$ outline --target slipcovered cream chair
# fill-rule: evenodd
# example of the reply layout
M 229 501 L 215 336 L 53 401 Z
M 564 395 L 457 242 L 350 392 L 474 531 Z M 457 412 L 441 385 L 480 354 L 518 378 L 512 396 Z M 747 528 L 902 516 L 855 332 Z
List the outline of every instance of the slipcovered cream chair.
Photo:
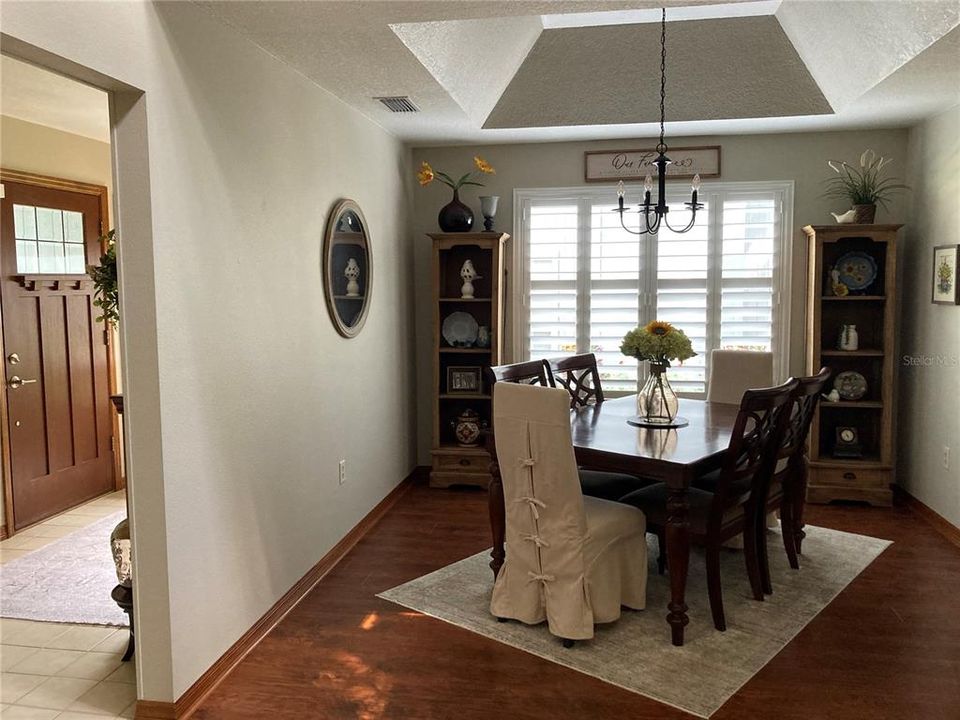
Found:
M 729 404 L 739 406 L 744 393 L 748 389 L 766 388 L 773 386 L 773 371 L 772 354 L 767 352 L 728 350 L 714 349 L 711 354 L 709 382 L 707 390 L 707 401 Z
M 593 638 L 595 624 L 618 620 L 622 605 L 639 610 L 645 607 L 647 556 L 644 514 L 634 508 L 607 500 L 582 496 L 571 438 L 569 396 L 566 390 L 498 382 L 494 387 L 494 427 L 506 512 L 506 559 L 496 579 L 490 607 L 497 619 L 514 619 L 531 625 L 547 620 L 550 632 L 563 639 L 567 648 L 576 640 Z

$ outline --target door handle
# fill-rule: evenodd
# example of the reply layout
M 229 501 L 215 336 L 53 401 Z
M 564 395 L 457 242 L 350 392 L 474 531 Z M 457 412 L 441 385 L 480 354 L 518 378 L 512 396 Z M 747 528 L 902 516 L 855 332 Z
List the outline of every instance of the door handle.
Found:
M 19 377 L 15 375 L 8 381 L 8 386 L 12 389 L 17 389 L 23 385 L 34 383 L 38 382 L 36 379 L 30 379 L 24 380 Z

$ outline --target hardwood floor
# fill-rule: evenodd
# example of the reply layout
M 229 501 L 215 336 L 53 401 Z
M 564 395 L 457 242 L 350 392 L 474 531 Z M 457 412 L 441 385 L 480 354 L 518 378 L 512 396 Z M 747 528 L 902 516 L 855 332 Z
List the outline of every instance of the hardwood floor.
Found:
M 485 492 L 464 490 L 432 490 L 418 484 L 199 707 L 193 717 L 199 720 L 256 718 L 379 719 L 429 720 L 442 718 L 581 719 L 617 718 L 670 720 L 691 715 L 432 618 L 422 616 L 375 597 L 376 593 L 448 564 L 490 546 Z M 960 712 L 960 551 L 908 510 L 810 506 L 806 523 L 887 538 L 895 542 L 765 667 L 714 715 L 713 719 L 774 718 L 781 720 L 891 719 L 958 720 Z M 692 622 L 710 622 L 710 618 L 692 618 Z

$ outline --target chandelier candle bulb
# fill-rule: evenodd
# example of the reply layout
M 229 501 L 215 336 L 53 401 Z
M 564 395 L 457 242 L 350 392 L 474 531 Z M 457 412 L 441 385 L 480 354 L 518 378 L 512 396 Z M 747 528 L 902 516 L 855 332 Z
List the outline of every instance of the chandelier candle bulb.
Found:
M 644 188 L 645 192 L 644 199 L 644 205 L 649 206 L 651 199 L 651 193 L 653 184 L 651 176 L 647 174 L 644 181 Z
M 618 184 L 617 195 L 618 193 L 618 204 L 619 210 L 622 214 L 624 207 L 624 197 L 625 191 L 624 182 L 621 180 Z

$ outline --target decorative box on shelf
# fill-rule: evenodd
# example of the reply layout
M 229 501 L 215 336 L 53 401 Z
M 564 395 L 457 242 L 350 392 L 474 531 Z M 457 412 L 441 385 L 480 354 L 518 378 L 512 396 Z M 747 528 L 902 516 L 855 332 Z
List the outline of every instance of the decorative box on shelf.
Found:
M 814 375 L 823 365 L 833 369 L 830 387 L 834 400 L 824 398 L 819 405 L 810 432 L 808 502 L 824 503 L 836 500 L 864 501 L 885 507 L 892 503 L 891 485 L 895 480 L 895 456 L 894 433 L 896 393 L 895 341 L 894 326 L 896 314 L 896 237 L 901 225 L 870 225 L 844 224 L 803 227 L 808 241 L 807 325 L 806 330 L 807 372 Z
M 486 487 L 490 480 L 490 456 L 483 446 L 482 431 L 490 425 L 492 414 L 491 390 L 487 385 L 485 369 L 501 363 L 503 316 L 503 251 L 509 235 L 496 232 L 442 233 L 428 235 L 433 241 L 432 293 L 433 321 L 433 373 L 432 392 L 433 414 L 431 486 L 473 485 Z

